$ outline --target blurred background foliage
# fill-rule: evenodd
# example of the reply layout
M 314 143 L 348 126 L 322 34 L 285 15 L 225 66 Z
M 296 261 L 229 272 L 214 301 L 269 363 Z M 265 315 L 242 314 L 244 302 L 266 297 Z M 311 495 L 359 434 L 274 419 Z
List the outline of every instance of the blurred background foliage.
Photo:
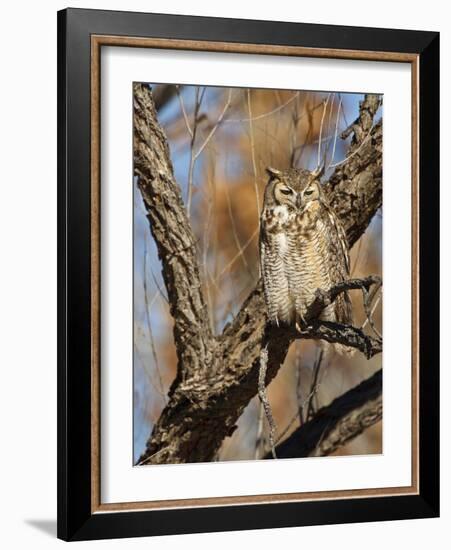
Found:
M 218 334 L 231 321 L 259 277 L 258 242 L 259 215 L 267 177 L 265 171 L 267 166 L 283 169 L 293 166 L 314 169 L 320 159 L 326 166 L 325 180 L 345 157 L 350 138 L 342 140 L 339 136 L 357 116 L 361 94 L 281 90 L 226 88 L 148 84 L 153 90 L 159 120 L 168 138 L 176 178 L 182 190 L 198 245 L 199 260 L 213 331 Z M 134 461 L 141 455 L 152 429 L 167 401 L 167 392 L 175 376 L 177 360 L 172 335 L 172 324 L 158 256 L 149 228 L 140 193 L 134 181 Z M 267 390 L 280 437 L 285 438 L 315 411 L 360 382 L 381 367 L 381 355 L 367 361 L 359 352 L 352 359 L 336 356 L 315 375 L 317 345 L 310 340 L 292 344 L 282 368 Z M 250 402 L 238 422 L 238 429 L 223 443 L 216 460 L 238 460 L 260 458 L 267 450 L 267 425 L 257 396 Z M 352 278 L 382 273 L 382 211 L 376 215 L 367 231 L 353 247 L 351 255 Z M 382 426 L 378 423 L 335 453 L 340 455 L 382 453 Z M 359 291 L 352 293 L 356 326 L 363 326 L 366 320 Z M 382 301 L 380 295 L 375 302 L 374 321 L 380 331 L 382 321 Z

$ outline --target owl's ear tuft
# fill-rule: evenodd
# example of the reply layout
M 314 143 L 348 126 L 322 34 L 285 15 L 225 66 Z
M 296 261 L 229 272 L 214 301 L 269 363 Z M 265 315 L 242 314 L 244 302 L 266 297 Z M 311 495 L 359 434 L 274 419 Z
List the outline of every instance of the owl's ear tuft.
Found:
M 325 171 L 325 169 L 324 162 L 323 164 L 315 169 L 312 173 L 313 179 L 317 179 L 321 178 Z
M 282 173 L 282 172 L 276 169 L 271 167 L 267 167 L 266 170 L 267 174 L 271 177 L 280 177 Z

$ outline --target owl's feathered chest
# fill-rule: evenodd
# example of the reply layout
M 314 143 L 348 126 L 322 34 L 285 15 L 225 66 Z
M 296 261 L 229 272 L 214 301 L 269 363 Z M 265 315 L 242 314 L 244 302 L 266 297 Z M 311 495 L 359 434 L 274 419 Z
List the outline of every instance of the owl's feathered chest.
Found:
M 283 205 L 270 207 L 266 207 L 262 214 L 262 229 L 269 237 L 276 237 L 284 245 L 290 236 L 294 236 L 298 241 L 300 236 L 304 240 L 314 239 L 316 231 L 320 230 L 319 224 L 317 223 L 320 218 L 318 215 L 320 206 L 319 204 L 312 204 L 309 208 L 302 211 L 296 210 Z
M 331 258 L 330 235 L 328 229 L 328 216 L 319 203 L 315 202 L 310 205 L 308 209 L 301 211 L 281 206 L 269 207 L 264 210 L 262 218 L 262 243 L 261 248 L 265 257 L 263 264 L 264 271 L 278 274 L 278 281 L 286 280 L 287 288 L 289 295 L 296 294 L 301 302 L 308 302 L 317 288 L 328 288 L 331 282 L 330 271 Z

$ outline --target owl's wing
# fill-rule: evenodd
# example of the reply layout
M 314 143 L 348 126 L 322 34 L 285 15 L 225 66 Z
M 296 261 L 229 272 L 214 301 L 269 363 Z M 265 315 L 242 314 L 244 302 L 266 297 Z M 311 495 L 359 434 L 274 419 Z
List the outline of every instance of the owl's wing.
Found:
M 336 283 L 348 280 L 350 275 L 350 261 L 348 244 L 346 235 L 343 226 L 330 206 L 326 205 L 328 230 L 327 232 L 329 239 L 329 268 L 333 282 Z M 352 305 L 348 293 L 344 292 L 337 297 L 335 301 L 335 313 L 337 322 L 348 324 L 352 324 Z
M 339 262 L 339 266 L 342 266 L 343 270 L 344 280 L 349 279 L 350 267 L 350 261 L 348 241 L 343 227 L 332 208 L 329 205 L 326 209 L 328 213 L 328 218 L 331 228 L 329 235 L 336 235 L 336 238 L 333 239 L 333 243 L 331 243 L 335 249 L 335 253 Z

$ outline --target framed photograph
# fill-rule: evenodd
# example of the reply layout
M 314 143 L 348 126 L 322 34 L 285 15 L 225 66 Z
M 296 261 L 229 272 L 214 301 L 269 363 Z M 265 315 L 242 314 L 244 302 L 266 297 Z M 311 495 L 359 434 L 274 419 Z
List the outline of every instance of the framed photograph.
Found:
M 70 9 L 58 13 L 58 187 L 59 199 L 58 537 L 75 540 L 433 517 L 439 514 L 438 208 L 439 200 L 439 34 L 431 32 Z

